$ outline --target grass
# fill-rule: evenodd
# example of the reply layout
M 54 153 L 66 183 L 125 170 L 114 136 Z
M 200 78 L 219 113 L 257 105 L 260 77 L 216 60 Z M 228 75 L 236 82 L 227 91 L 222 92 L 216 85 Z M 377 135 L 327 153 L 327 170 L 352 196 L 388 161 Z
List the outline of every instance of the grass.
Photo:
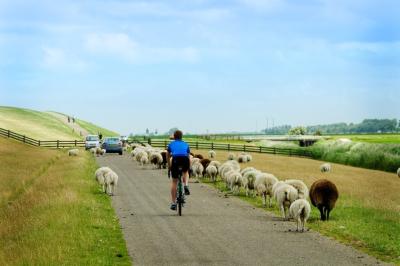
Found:
M 400 144 L 379 144 L 355 142 L 343 143 L 339 141 L 321 141 L 308 148 L 312 153 L 314 158 L 323 160 L 333 162 L 355 166 L 371 169 L 376 169 L 395 173 L 400 165 Z
M 69 127 L 48 113 L 26 109 L 0 106 L 0 127 L 6 129 L 14 131 L 17 133 L 22 134 L 35 139 L 42 140 L 67 140 L 80 139 L 79 135 L 75 134 Z
M 6 139 L 0 138 L 0 193 L 1 197 L 0 208 L 0 265 L 127 265 L 131 264 L 117 219 L 111 205 L 110 198 L 102 193 L 93 178 L 93 174 L 97 166 L 93 157 L 83 150 L 78 157 L 68 157 L 65 150 L 51 150 L 28 146 Z
M 102 133 L 104 137 L 109 137 L 117 136 L 121 135 L 117 133 L 101 127 L 95 125 L 89 122 L 84 121 L 79 119 L 76 119 L 76 123 L 86 130 L 91 134 L 95 134 L 96 135 L 100 132 Z
M 319 168 L 321 162 L 309 159 L 252 153 L 253 161 L 241 167 L 252 166 L 262 171 L 271 173 L 282 180 L 293 178 L 303 180 L 309 188 L 316 179 L 327 178 L 337 185 L 339 192 L 339 199 L 335 208 L 331 214 L 331 219 L 328 223 L 319 221 L 319 211 L 313 207 L 311 217 L 309 221 L 309 227 L 323 234 L 334 238 L 344 243 L 349 244 L 382 260 L 400 265 L 400 198 L 397 193 L 400 189 L 400 179 L 395 174 L 379 171 L 359 168 L 337 164 L 332 164 L 332 173 L 320 173 Z M 242 192 L 239 197 L 259 207 L 263 207 L 261 198 L 246 198 Z M 217 151 L 217 160 L 222 161 L 226 160 L 228 152 Z M 218 182 L 213 186 L 226 192 L 225 184 Z M 275 206 L 271 211 L 279 216 L 279 210 Z M 202 150 L 198 151 L 193 152 L 206 155 L 207 151 Z
M 355 142 L 377 143 L 388 144 L 400 144 L 400 134 L 352 134 L 348 135 L 333 135 L 332 137 L 334 140 L 342 138 L 346 138 L 350 139 Z

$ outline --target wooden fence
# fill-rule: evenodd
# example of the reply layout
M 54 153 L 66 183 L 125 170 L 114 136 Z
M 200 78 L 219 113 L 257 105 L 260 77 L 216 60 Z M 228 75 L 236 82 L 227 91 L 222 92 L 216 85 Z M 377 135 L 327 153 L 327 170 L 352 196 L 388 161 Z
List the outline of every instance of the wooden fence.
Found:
M 277 148 L 249 145 L 231 144 L 208 142 L 186 141 L 192 149 L 220 150 L 229 151 L 253 152 L 260 153 L 272 154 L 281 155 L 302 157 L 313 158 L 311 151 L 304 149 L 297 149 Z M 142 144 L 147 143 L 154 147 L 164 148 L 166 149 L 171 140 L 149 139 L 146 142 L 141 139 L 136 139 L 130 142 L 137 142 Z
M 85 142 L 81 140 L 58 140 L 46 141 L 38 140 L 16 133 L 12 131 L 0 128 L 0 136 L 1 136 L 13 139 L 24 143 L 30 145 L 34 146 L 38 146 L 52 148 L 58 148 L 77 147 L 83 147 L 85 146 Z

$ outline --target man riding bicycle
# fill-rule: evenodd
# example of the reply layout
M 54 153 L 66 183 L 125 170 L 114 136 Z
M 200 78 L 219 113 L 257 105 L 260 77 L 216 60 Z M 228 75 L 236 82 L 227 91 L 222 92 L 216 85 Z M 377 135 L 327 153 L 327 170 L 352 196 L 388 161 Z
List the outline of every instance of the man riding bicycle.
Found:
M 188 180 L 189 176 L 190 161 L 189 157 L 190 153 L 190 149 L 188 144 L 182 140 L 183 132 L 177 129 L 174 133 L 174 140 L 168 145 L 167 154 L 168 169 L 171 171 L 172 178 L 171 189 L 171 196 L 172 202 L 170 208 L 172 210 L 176 210 L 177 206 L 176 204 L 177 188 L 179 169 L 180 167 L 182 170 L 182 176 L 184 187 L 185 195 L 191 195 L 186 181 Z

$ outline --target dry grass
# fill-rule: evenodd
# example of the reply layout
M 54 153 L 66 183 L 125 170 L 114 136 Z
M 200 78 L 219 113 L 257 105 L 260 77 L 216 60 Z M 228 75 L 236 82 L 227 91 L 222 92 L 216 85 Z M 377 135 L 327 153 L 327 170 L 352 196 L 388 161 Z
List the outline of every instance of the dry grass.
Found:
M 0 138 L 0 195 L 2 195 L 2 203 L 0 210 L 0 265 L 129 265 L 130 262 L 122 235 L 109 198 L 99 191 L 98 187 L 93 178 L 93 173 L 96 168 L 94 158 L 87 153 L 83 152 L 77 157 L 68 157 L 66 150 L 52 150 L 27 146 L 11 140 Z
M 332 171 L 328 173 L 321 173 L 319 167 L 323 162 L 315 160 L 302 158 L 252 153 L 253 161 L 246 164 L 242 164 L 242 168 L 251 166 L 262 171 L 272 173 L 281 180 L 294 178 L 302 180 L 310 187 L 315 180 L 323 178 L 329 179 L 337 185 L 339 193 L 360 201 L 367 207 L 388 209 L 400 211 L 400 198 L 399 194 L 400 188 L 400 179 L 397 175 L 381 171 L 371 170 L 336 164 L 332 164 Z M 217 151 L 217 160 L 225 161 L 229 152 L 221 151 Z M 194 151 L 205 155 L 209 154 L 204 150 L 199 151 Z

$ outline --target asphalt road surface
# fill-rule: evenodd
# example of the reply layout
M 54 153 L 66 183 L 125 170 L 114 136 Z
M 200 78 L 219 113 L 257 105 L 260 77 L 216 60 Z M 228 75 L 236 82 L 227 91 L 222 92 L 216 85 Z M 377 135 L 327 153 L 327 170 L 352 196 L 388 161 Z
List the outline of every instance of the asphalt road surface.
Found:
M 97 158 L 100 165 L 111 167 L 119 176 L 119 181 L 112 203 L 120 220 L 120 224 L 126 241 L 129 253 L 135 265 L 384 265 L 378 260 L 349 247 L 311 231 L 303 233 L 294 232 L 296 226 L 294 222 L 286 222 L 277 217 L 234 197 L 225 198 L 223 194 L 208 185 L 199 183 L 190 183 L 191 193 L 183 210 L 183 216 L 179 217 L 177 213 L 169 209 L 170 200 L 169 181 L 166 170 L 158 170 L 149 165 L 142 167 L 135 162 L 127 155 L 123 156 L 109 154 Z

